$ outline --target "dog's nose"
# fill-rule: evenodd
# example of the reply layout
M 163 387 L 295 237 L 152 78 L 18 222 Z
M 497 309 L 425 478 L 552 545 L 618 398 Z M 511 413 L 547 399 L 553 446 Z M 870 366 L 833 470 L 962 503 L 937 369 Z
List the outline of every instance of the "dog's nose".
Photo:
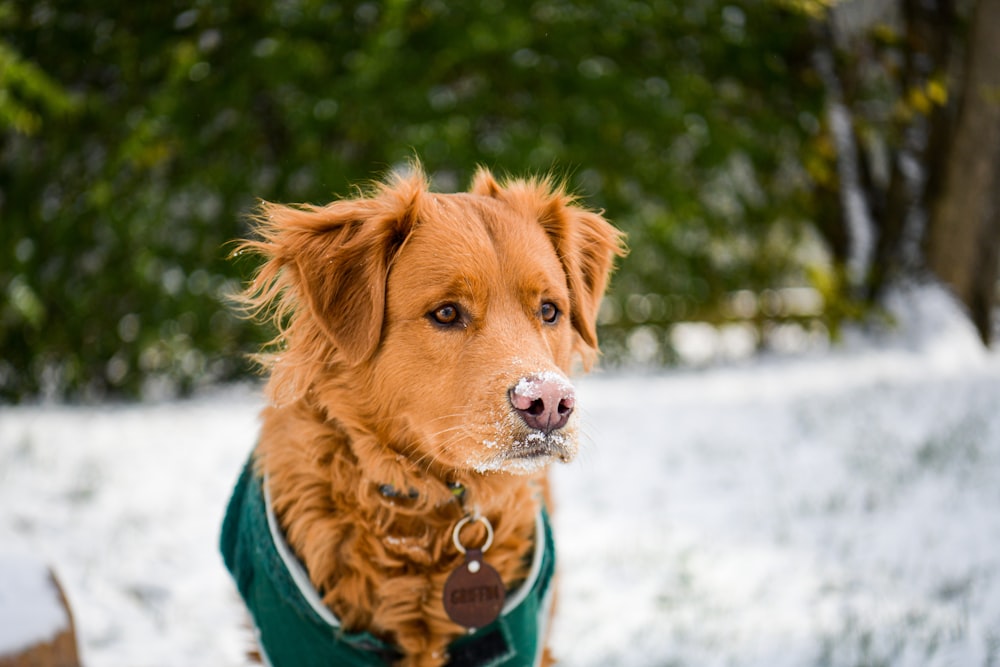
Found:
M 554 373 L 549 373 L 521 379 L 508 393 L 511 404 L 524 421 L 530 428 L 541 431 L 547 434 L 565 426 L 575 406 L 575 394 L 572 385 L 563 377 Z

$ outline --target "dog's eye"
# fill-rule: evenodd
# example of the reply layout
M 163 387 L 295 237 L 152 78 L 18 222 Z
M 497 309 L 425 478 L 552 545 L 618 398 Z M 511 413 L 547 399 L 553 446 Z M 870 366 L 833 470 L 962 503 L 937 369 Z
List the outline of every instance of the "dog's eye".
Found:
M 545 302 L 541 305 L 540 314 L 543 321 L 550 324 L 554 323 L 558 320 L 560 313 L 559 309 L 553 302 Z
M 453 304 L 446 304 L 429 313 L 430 318 L 437 324 L 447 326 L 453 326 L 461 323 L 461 318 L 459 308 Z

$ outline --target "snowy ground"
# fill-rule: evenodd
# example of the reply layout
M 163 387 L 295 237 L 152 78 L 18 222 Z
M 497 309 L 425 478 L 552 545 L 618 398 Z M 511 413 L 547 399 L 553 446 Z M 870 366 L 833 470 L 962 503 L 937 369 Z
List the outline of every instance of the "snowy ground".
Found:
M 969 328 L 933 290 L 899 309 L 901 332 L 878 339 L 861 336 L 835 351 L 652 374 L 598 374 L 577 383 L 589 438 L 579 461 L 556 470 L 561 586 L 554 645 L 566 666 L 937 666 L 1000 666 L 1000 354 L 983 352 Z M 111 407 L 0 407 L 0 550 L 38 552 L 55 565 L 74 608 L 84 659 L 89 667 L 229 666 L 242 664 L 242 612 L 216 551 L 216 535 L 230 487 L 254 439 L 259 400 L 249 389 L 229 389 L 193 401 Z

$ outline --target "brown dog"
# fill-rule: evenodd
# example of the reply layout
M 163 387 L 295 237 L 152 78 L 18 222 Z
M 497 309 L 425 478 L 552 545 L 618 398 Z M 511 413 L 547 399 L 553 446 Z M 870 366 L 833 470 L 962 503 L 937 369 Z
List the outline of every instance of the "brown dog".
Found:
M 540 507 L 547 492 L 545 473 L 549 462 L 573 460 L 578 448 L 573 387 L 566 378 L 577 357 L 588 368 L 596 353 L 595 319 L 615 255 L 622 254 L 621 235 L 599 215 L 582 208 L 548 179 L 514 180 L 501 184 L 481 168 L 468 194 L 435 194 L 418 166 L 408 175 L 397 175 L 367 194 L 321 207 L 263 204 L 259 218 L 259 239 L 240 246 L 266 258 L 243 300 L 255 313 L 272 315 L 280 330 L 275 352 L 262 358 L 271 371 L 260 439 L 252 458 L 252 478 L 262 484 L 272 520 L 280 524 L 279 551 L 291 550 L 325 609 L 314 610 L 334 625 L 336 635 L 355 638 L 351 651 L 371 646 L 376 657 L 356 664 L 442 665 L 490 659 L 490 664 L 532 664 L 538 655 L 505 662 L 497 656 L 496 637 L 477 647 L 467 638 L 485 620 L 457 623 L 444 604 L 446 582 L 456 570 L 480 571 L 476 559 L 498 571 L 504 591 L 514 597 L 538 567 Z M 271 609 L 273 594 L 250 591 L 262 574 L 226 555 L 244 595 Z M 275 667 L 282 667 L 268 643 L 267 619 L 251 604 L 265 651 Z M 450 596 L 455 604 L 493 596 L 472 588 Z M 222 541 L 238 542 L 239 521 L 228 517 Z M 294 664 L 305 665 L 311 646 L 301 645 Z M 238 513 L 240 502 L 235 496 L 229 514 Z

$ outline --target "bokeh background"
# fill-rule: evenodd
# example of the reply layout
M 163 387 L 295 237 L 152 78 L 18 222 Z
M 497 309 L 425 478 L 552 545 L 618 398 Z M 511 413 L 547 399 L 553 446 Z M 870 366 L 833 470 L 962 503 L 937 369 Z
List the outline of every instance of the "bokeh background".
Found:
M 97 667 L 243 666 L 253 633 L 215 545 L 227 498 L 259 430 L 260 391 L 246 358 L 272 333 L 235 315 L 227 300 L 254 272 L 253 260 L 228 258 L 258 200 L 325 203 L 420 158 L 439 191 L 463 190 L 479 164 L 513 175 L 553 173 L 628 233 L 630 246 L 601 312 L 602 372 L 578 381 L 585 444 L 577 463 L 553 470 L 561 575 L 552 648 L 571 667 L 803 667 L 985 667 L 1000 663 L 1000 351 L 984 347 L 995 335 L 1000 236 L 1000 0 L 385 0 L 198 0 L 192 1 L 0 0 L 0 555 L 22 552 L 53 566 L 71 600 L 83 663 Z M 21 599 L 0 625 L 0 655 L 31 640 Z M 22 580 L 18 569 L 1 566 L 0 583 Z
M 440 191 L 463 190 L 479 163 L 510 174 L 553 172 L 628 233 L 632 253 L 621 267 L 601 317 L 605 364 L 648 364 L 683 362 L 685 334 L 694 322 L 721 337 L 723 355 L 836 339 L 845 321 L 879 318 L 885 287 L 901 281 L 940 279 L 964 302 L 985 343 L 992 337 L 1000 236 L 1000 2 L 996 0 L 652 0 L 532 0 L 337 2 L 322 0 L 148 2 L 0 0 L 0 401 L 173 396 L 253 372 L 244 357 L 269 335 L 234 316 L 225 301 L 254 267 L 227 257 L 231 241 L 247 234 L 247 215 L 258 200 L 324 203 L 418 157 Z

